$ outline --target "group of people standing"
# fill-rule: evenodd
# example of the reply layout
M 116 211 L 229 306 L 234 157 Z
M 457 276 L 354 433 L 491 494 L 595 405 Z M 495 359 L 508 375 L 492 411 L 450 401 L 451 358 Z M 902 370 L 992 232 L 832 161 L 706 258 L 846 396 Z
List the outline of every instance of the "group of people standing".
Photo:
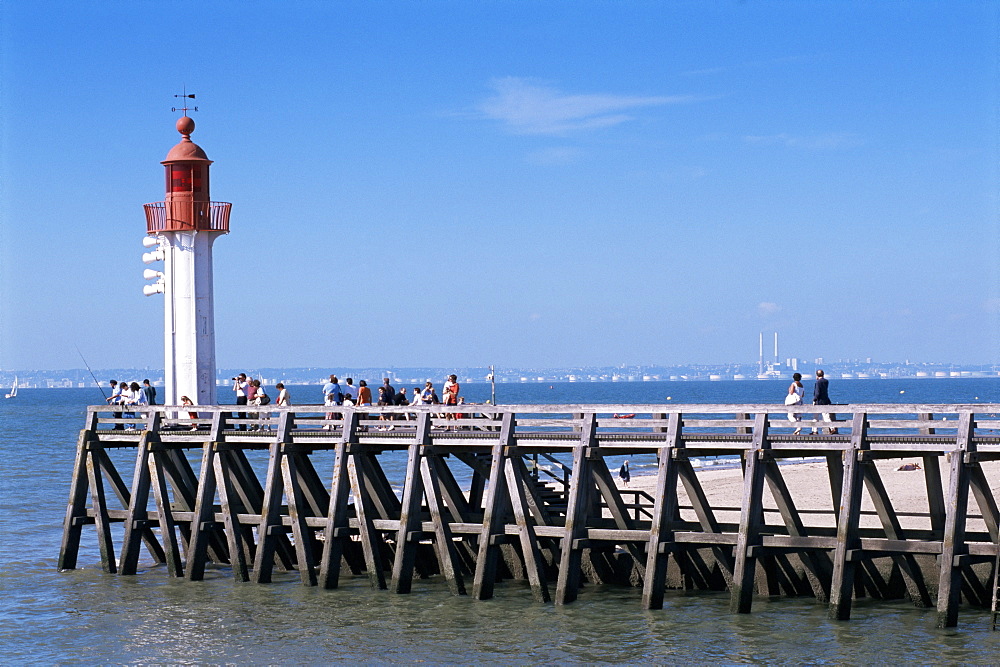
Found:
M 414 387 L 408 399 L 405 386 L 397 391 L 391 384 L 389 378 L 384 378 L 383 383 L 378 389 L 377 406 L 403 406 L 424 404 L 428 405 L 435 404 L 458 405 L 461 401 L 459 394 L 460 387 L 455 374 L 450 374 L 444 384 L 444 401 L 439 397 L 432 382 L 427 381 L 423 389 Z M 360 380 L 357 387 L 353 384 L 353 378 L 347 377 L 345 385 L 341 385 L 337 375 L 330 375 L 329 380 L 322 388 L 323 401 L 325 405 L 373 406 L 373 395 L 365 380 Z
M 813 390 L 813 405 L 831 405 L 831 400 L 829 396 L 829 382 L 825 376 L 824 371 L 820 369 L 816 371 L 816 378 Z M 788 389 L 785 399 L 785 406 L 803 405 L 805 389 L 801 381 L 802 377 L 797 371 L 793 376 L 793 380 Z M 803 413 L 788 412 L 788 421 L 795 423 L 802 421 Z M 814 418 L 833 423 L 833 416 L 829 413 L 821 413 Z M 831 427 L 828 431 L 833 435 L 838 432 L 837 428 Z M 797 427 L 794 431 L 795 436 L 802 433 L 801 427 Z M 821 429 L 813 428 L 812 433 L 817 435 Z
M 405 386 L 397 390 L 391 385 L 389 378 L 383 378 L 383 383 L 378 388 L 377 406 L 398 406 L 443 404 L 448 405 L 458 405 L 463 402 L 459 394 L 460 386 L 454 373 L 447 377 L 443 387 L 444 401 L 439 397 L 432 382 L 426 381 L 424 388 L 414 387 L 409 397 Z M 345 385 L 341 385 L 337 375 L 330 375 L 329 380 L 322 388 L 324 406 L 373 406 L 373 395 L 365 380 L 360 380 L 356 388 L 353 383 L 353 378 L 346 378 Z M 379 419 L 385 421 L 392 420 L 394 416 L 383 414 Z M 331 412 L 326 414 L 328 419 L 334 419 L 335 413 Z
M 156 389 L 151 384 L 149 379 L 144 379 L 141 385 L 135 381 L 130 382 L 113 380 L 109 381 L 112 396 L 106 397 L 106 402 L 111 405 L 119 406 L 122 418 L 135 418 L 135 412 L 141 405 L 156 405 Z M 135 428 L 134 424 L 115 423 L 114 429 L 119 430 Z M 134 408 L 129 411 L 129 407 Z

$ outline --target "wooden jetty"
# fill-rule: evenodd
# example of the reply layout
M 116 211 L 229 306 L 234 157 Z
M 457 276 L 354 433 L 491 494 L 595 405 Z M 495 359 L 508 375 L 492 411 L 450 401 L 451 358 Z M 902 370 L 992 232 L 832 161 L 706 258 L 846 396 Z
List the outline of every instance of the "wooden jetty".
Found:
M 756 595 L 812 596 L 827 606 L 832 619 L 849 619 L 853 598 L 903 599 L 936 610 L 939 627 L 956 626 L 960 604 L 994 608 L 1000 568 L 1000 512 L 982 465 L 1000 459 L 1000 404 L 828 406 L 722 405 L 543 405 L 376 408 L 273 407 L 198 406 L 146 408 L 137 418 L 111 412 L 107 406 L 91 407 L 79 437 L 58 567 L 76 569 L 83 527 L 93 525 L 105 572 L 136 575 L 142 549 L 171 576 L 200 581 L 209 567 L 230 570 L 236 582 L 270 582 L 275 571 L 296 572 L 304 585 L 336 588 L 342 576 L 367 576 L 372 587 L 407 594 L 417 580 L 444 580 L 452 592 L 489 600 L 503 579 L 523 580 L 527 586 L 505 588 L 506 595 L 529 594 L 540 602 L 572 603 L 583 585 L 613 582 L 641 587 L 643 608 L 661 609 L 667 588 L 729 591 L 732 612 L 748 613 Z M 779 464 L 805 456 L 826 464 L 831 502 L 825 511 L 799 509 Z M 898 512 L 874 462 L 918 456 L 923 470 L 912 477 L 926 491 L 927 513 Z M 740 507 L 712 505 L 696 469 L 699 463 L 725 456 L 744 470 Z M 654 494 L 617 487 L 608 461 L 645 455 L 657 474 Z M 818 435 L 795 435 L 785 413 L 802 412 L 801 428 L 821 430 Z M 874 507 L 877 525 L 861 524 L 865 495 Z M 765 511 L 765 497 L 772 499 L 777 511 Z M 833 413 L 834 423 L 821 420 L 819 412 Z M 816 525 L 816 513 L 825 515 L 828 525 Z

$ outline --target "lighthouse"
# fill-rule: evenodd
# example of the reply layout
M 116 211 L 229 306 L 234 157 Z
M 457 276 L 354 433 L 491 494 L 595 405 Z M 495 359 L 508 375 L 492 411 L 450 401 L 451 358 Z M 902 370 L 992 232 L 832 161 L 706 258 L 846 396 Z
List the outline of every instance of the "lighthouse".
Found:
M 164 294 L 164 350 L 165 388 L 164 405 L 179 405 L 181 396 L 188 396 L 198 405 L 216 404 L 216 373 L 212 252 L 215 239 L 228 232 L 231 203 L 211 202 L 209 182 L 210 161 L 203 149 L 189 138 L 196 126 L 185 110 L 183 116 L 176 121 L 176 128 L 182 137 L 161 163 L 165 167 L 166 184 L 164 201 L 144 204 L 148 234 L 142 243 L 152 250 L 142 256 L 147 264 L 162 261 L 162 271 L 146 269 L 145 278 L 156 281 L 143 287 L 147 296 L 159 293 Z

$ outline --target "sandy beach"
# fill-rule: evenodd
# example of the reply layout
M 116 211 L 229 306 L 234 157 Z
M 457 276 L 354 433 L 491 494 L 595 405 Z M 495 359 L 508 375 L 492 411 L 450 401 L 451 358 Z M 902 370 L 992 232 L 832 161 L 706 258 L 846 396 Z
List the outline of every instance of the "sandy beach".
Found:
M 930 529 L 925 478 L 922 470 L 898 470 L 905 464 L 920 464 L 920 458 L 881 460 L 875 463 L 894 509 L 901 514 L 900 521 L 903 528 Z M 781 465 L 780 469 L 797 510 L 822 510 L 822 513 L 804 513 L 801 518 L 806 526 L 834 526 L 834 503 L 825 461 Z M 739 467 L 724 469 L 697 469 L 697 475 L 713 508 L 732 508 L 716 512 L 716 518 L 723 522 L 739 522 L 740 503 L 743 487 L 743 474 Z M 1000 460 L 982 463 L 994 499 L 1000 497 Z M 868 512 L 862 516 L 861 526 L 877 528 L 880 524 L 866 489 L 863 495 L 863 511 Z M 656 475 L 637 475 L 632 477 L 628 488 L 646 491 L 652 495 L 656 485 Z M 765 482 L 765 515 L 768 523 L 780 525 L 781 519 L 769 488 Z M 983 519 L 970 518 L 967 526 L 969 530 L 985 530 Z M 970 516 L 980 516 L 979 507 L 970 491 L 969 510 Z M 682 483 L 678 482 L 682 507 L 691 505 Z M 682 510 L 682 517 L 687 520 L 697 520 L 692 509 Z M 941 471 L 947 494 L 947 470 Z M 921 514 L 925 516 L 906 516 L 906 514 Z

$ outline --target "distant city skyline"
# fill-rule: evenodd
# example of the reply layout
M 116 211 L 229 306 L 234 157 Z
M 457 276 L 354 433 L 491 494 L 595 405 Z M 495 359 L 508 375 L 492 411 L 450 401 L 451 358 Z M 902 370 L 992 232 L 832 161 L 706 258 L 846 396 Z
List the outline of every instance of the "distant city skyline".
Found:
M 193 138 L 212 160 L 212 198 L 233 203 L 230 233 L 215 244 L 216 340 L 219 367 L 553 367 L 757 361 L 759 332 L 780 331 L 783 357 L 950 360 L 958 364 L 1000 364 L 1000 200 L 997 196 L 1000 3 L 602 2 L 296 2 L 75 3 L 0 3 L 3 42 L 0 143 L 0 369 L 52 369 L 80 366 L 78 347 L 92 368 L 163 366 L 163 298 L 142 296 L 143 204 L 164 199 L 163 158 L 177 140 L 174 94 L 196 93 Z

